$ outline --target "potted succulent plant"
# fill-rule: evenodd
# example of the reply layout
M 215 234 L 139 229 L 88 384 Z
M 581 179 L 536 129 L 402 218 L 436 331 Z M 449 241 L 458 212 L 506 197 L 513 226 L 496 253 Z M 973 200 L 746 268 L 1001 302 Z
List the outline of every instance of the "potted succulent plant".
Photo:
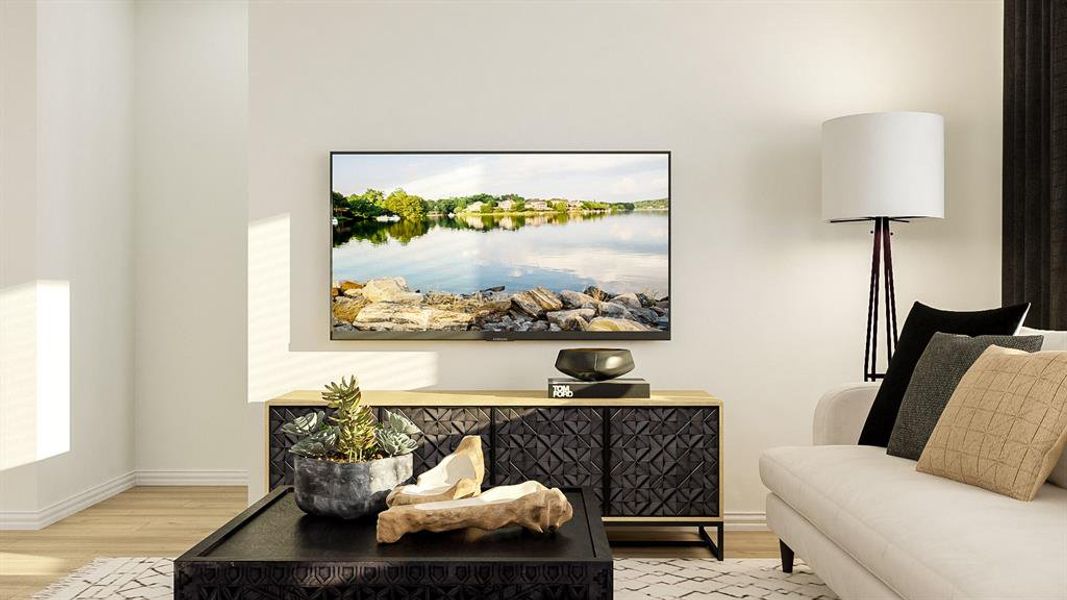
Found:
M 418 446 L 412 437 L 421 433 L 411 421 L 398 413 L 386 411 L 382 422 L 376 421 L 369 407 L 363 405 L 361 393 L 356 376 L 326 385 L 322 397 L 334 411 L 329 417 L 322 410 L 309 413 L 283 425 L 281 430 L 300 439 L 289 448 L 295 456 L 295 495 L 298 506 L 307 513 L 351 519 L 378 513 L 385 509 L 385 499 L 391 489 L 411 479 L 413 468 L 411 452 Z

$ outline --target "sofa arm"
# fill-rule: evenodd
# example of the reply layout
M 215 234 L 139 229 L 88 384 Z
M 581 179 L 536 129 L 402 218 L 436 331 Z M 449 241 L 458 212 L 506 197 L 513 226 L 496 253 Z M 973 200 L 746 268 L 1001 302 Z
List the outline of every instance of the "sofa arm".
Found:
M 813 444 L 818 445 L 853 445 L 857 444 L 864 423 L 880 386 L 877 382 L 844 385 L 831 390 L 821 397 L 815 411 L 813 426 Z

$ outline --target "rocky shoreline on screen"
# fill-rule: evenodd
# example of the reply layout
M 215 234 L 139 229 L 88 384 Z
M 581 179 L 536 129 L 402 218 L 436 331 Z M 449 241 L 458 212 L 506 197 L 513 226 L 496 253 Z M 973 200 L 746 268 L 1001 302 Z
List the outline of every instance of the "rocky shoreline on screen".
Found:
M 593 332 L 642 332 L 667 330 L 669 321 L 669 298 L 648 291 L 612 294 L 591 286 L 582 292 L 567 290 L 557 293 L 542 287 L 511 293 L 500 286 L 468 294 L 411 290 L 402 277 L 357 281 L 335 281 L 332 287 L 332 327 L 337 332 L 375 331 L 380 332 L 457 331 L 530 332 L 588 331 Z

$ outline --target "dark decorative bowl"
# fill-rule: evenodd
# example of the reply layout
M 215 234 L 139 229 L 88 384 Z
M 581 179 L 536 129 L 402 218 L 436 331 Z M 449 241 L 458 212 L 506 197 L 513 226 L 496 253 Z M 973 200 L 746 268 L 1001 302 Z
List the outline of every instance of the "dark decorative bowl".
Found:
M 584 381 L 602 381 L 616 378 L 633 370 L 635 365 L 630 351 L 625 349 L 591 348 L 561 349 L 554 366 L 563 373 Z

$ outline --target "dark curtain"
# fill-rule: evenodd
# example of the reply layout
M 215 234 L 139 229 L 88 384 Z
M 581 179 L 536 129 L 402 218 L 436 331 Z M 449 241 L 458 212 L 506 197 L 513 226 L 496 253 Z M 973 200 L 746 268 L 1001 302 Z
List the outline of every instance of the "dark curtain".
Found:
M 1067 329 L 1067 0 L 1005 0 L 1004 11 L 1003 216 L 1003 299 L 1005 304 L 1032 302 L 1026 325 L 1048 329 Z

